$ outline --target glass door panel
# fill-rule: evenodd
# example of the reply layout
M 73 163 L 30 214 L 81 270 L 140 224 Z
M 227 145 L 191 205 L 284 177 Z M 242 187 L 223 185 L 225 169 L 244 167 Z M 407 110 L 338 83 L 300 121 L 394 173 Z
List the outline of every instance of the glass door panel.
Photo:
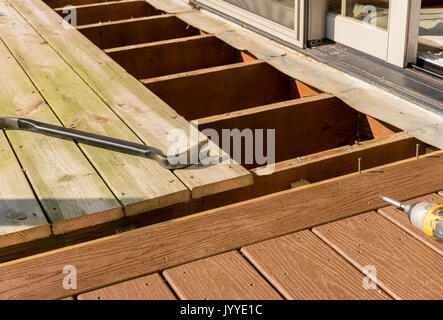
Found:
M 291 29 L 295 28 L 294 21 L 295 14 L 294 9 L 295 0 L 224 0 L 224 1 L 246 10 L 250 12 L 258 15 L 271 21 L 275 22 L 284 26 Z

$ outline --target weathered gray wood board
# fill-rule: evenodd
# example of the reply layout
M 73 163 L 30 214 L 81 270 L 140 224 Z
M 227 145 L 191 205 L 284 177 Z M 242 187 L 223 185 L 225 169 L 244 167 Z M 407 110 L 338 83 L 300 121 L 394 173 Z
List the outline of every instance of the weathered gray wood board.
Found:
M 199 138 L 203 139 L 197 130 L 192 130 L 190 124 L 134 78 L 128 74 L 102 51 L 95 46 L 75 29 L 64 29 L 62 23 L 62 18 L 55 12 L 39 0 L 8 0 L 21 14 L 80 76 L 145 143 L 158 148 L 167 154 L 184 151 L 196 144 Z M 252 176 L 246 169 L 230 160 L 226 160 L 222 163 L 208 167 L 190 168 L 174 171 L 175 175 L 192 191 L 192 197 L 197 198 L 227 190 L 238 188 L 252 183 Z M 215 144 L 210 143 L 210 155 L 220 155 L 221 151 Z M 180 140 L 181 135 L 185 138 Z
M 53 226 L 53 232 L 58 233 L 63 233 L 68 230 L 75 224 L 80 227 L 96 223 L 102 223 L 123 217 L 123 212 L 120 204 L 74 142 L 40 135 L 29 132 L 7 131 L 6 133 L 31 184 Z M 0 110 L 2 116 L 21 116 L 48 123 L 60 125 L 59 121 L 50 108 L 39 94 L 19 65 L 1 41 L 0 43 L 0 59 L 2 74 L 0 78 L 0 98 L 2 102 Z
M 134 142 L 140 143 L 139 139 L 59 56 L 26 22 L 17 12 L 4 1 L 0 1 L 0 11 L 3 15 L 0 19 L 0 36 L 9 48 L 62 123 L 66 126 L 89 132 L 100 134 Z M 140 213 L 186 201 L 189 199 L 189 191 L 169 170 L 165 169 L 153 160 L 98 148 L 85 145 L 80 145 L 83 151 L 123 206 L 127 215 Z

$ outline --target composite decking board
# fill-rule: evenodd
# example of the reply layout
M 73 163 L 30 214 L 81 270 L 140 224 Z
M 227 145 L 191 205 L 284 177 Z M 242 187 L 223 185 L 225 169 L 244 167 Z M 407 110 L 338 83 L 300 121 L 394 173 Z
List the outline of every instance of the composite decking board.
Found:
M 266 106 L 243 110 L 199 120 L 194 121 L 198 126 L 199 130 L 210 129 L 215 130 L 221 137 L 223 130 L 242 130 L 275 130 L 275 161 L 278 162 L 338 147 L 345 144 L 352 145 L 356 141 L 357 135 L 356 131 L 358 118 L 358 113 L 340 100 L 328 94 L 323 94 L 312 97 L 290 100 Z M 248 157 L 246 149 L 242 156 L 243 161 Z M 232 150 L 223 150 L 232 155 Z
M 3 131 L 0 130 L 0 198 L 0 248 L 3 248 L 43 238 L 49 237 L 51 234 L 50 226 L 29 184 Z M 0 87 L 0 96 L 3 96 L 2 91 Z M 0 61 L 0 65 L 4 64 Z
M 288 191 L 212 210 L 186 217 L 85 243 L 11 262 L 0 264 L 0 298 L 59 298 L 96 289 L 111 284 L 155 272 L 273 238 L 382 207 L 385 203 L 377 196 L 384 191 L 401 201 L 430 193 L 442 189 L 443 173 L 442 151 L 431 156 L 424 156 L 417 160 L 403 161 L 359 174 L 355 174 L 302 188 Z M 77 280 L 82 286 L 68 294 L 60 284 L 65 276 L 62 272 L 65 265 L 74 265 L 77 269 Z
M 407 214 L 402 211 L 397 209 L 393 206 L 389 206 L 378 210 L 378 214 L 379 213 L 418 240 L 422 242 L 436 252 L 442 256 L 443 256 L 443 244 L 431 239 L 427 236 L 420 230 L 413 226 L 409 220 Z M 429 195 L 409 200 L 404 203 L 411 204 L 423 201 L 432 203 L 443 204 L 443 197 L 436 194 L 431 194 Z
M 144 0 L 126 0 L 122 1 L 115 1 L 74 6 L 77 16 L 76 21 L 77 25 L 93 24 L 101 22 L 106 22 L 134 18 L 156 15 L 160 15 L 161 11 L 155 9 Z M 56 12 L 63 17 L 71 13 L 71 8 L 67 8 L 56 8 Z
M 283 237 L 277 238 L 242 248 L 241 252 L 272 285 L 287 299 L 331 300 L 368 299 L 390 299 L 387 295 L 377 287 L 372 290 L 364 289 L 363 284 L 364 274 L 360 272 L 316 236 L 309 231 L 303 231 Z
M 443 278 L 439 276 L 443 271 L 443 258 L 421 242 L 415 239 L 394 224 L 375 212 L 371 212 L 314 228 L 313 232 L 332 247 L 361 271 L 368 266 L 374 267 L 376 272 L 376 283 L 386 292 L 396 299 L 443 299 Z
M 201 260 L 183 265 L 163 271 L 163 275 L 179 298 L 183 300 L 266 300 L 281 300 L 280 294 L 274 290 L 250 264 L 236 251 L 232 251 L 226 253 Z
M 234 63 L 242 61 L 240 52 L 218 39 L 212 35 L 197 35 L 188 37 L 130 46 L 105 50 L 106 53 L 124 68 L 129 73 L 138 79 L 150 78 L 189 71 Z
M 102 51 L 93 45 L 75 29 L 64 29 L 61 24 L 62 18 L 51 9 L 39 0 L 8 0 L 59 54 L 103 100 L 137 135 L 146 144 L 157 148 L 167 154 L 171 147 L 175 147 L 173 152 L 184 151 L 196 143 L 198 133 L 190 129 L 190 124 L 182 117 L 130 75 Z M 216 193 L 241 187 L 252 184 L 252 176 L 248 171 L 238 164 L 232 164 L 227 160 L 222 163 L 205 168 L 191 168 L 174 171 L 175 175 L 191 190 L 193 198 L 199 198 Z M 171 141 L 167 135 L 179 132 L 189 139 L 191 143 Z M 219 154 L 220 150 L 215 144 L 209 143 L 210 154 Z
M 167 285 L 158 273 L 131 280 L 93 291 L 82 294 L 77 297 L 77 300 L 176 300 L 176 298 Z
M 122 217 L 123 211 L 120 204 L 74 142 L 41 135 L 30 132 L 12 131 L 6 133 L 17 156 L 52 226 L 53 232 L 64 230 L 74 224 L 81 226 L 97 223 L 102 223 Z M 5 45 L 0 41 L 0 57 L 2 73 L 0 80 L 0 96 L 2 116 L 23 117 L 56 125 L 60 125 L 58 119 L 43 99 Z M 5 10 L 4 3 L 0 3 L 0 12 L 10 12 Z M 0 16 L 0 21 L 4 21 L 4 16 Z M 1 22 L 0 29 L 5 25 Z
M 59 56 L 19 15 L 14 9 L 5 5 L 6 1 L 0 0 L 0 11 L 6 14 L 0 18 L 4 23 L 0 25 L 0 36 L 17 59 L 34 84 L 60 120 L 65 126 L 139 143 L 142 143 L 137 137 Z M 189 200 L 189 190 L 168 170 L 163 168 L 153 160 L 81 144 L 81 148 L 117 198 L 124 207 L 127 215 L 141 213 Z M 56 226 L 53 232 L 60 233 L 74 230 L 59 230 Z M 76 228 L 74 222 L 67 224 L 68 228 Z M 70 198 L 75 201 L 76 196 L 74 192 Z M 23 116 L 28 117 L 26 111 Z M 54 188 L 60 185 L 55 184 Z
M 259 106 L 291 99 L 290 86 L 290 78 L 275 69 L 265 62 L 260 60 L 246 62 L 242 62 L 225 66 L 221 66 L 198 70 L 172 75 L 142 80 L 146 87 L 160 97 L 186 119 L 193 120 L 217 114 L 222 114 L 247 108 Z
M 176 38 L 192 36 L 200 34 L 199 30 L 187 24 L 171 13 L 163 15 L 152 16 L 101 23 L 79 26 L 77 29 L 85 36 L 96 45 L 102 49 L 106 49 L 125 46 Z

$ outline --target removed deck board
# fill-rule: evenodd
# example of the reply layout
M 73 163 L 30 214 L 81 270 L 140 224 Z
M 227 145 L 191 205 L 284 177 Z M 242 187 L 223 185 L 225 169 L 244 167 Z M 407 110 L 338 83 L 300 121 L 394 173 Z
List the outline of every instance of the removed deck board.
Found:
M 379 209 L 378 212 L 402 229 L 407 232 L 415 238 L 423 243 L 442 256 L 443 256 L 443 244 L 431 239 L 427 236 L 420 230 L 413 226 L 409 220 L 408 216 L 403 211 L 396 209 L 393 205 L 385 208 Z M 440 204 L 443 204 L 443 197 L 435 194 L 431 194 L 426 196 L 413 199 L 405 202 L 407 204 L 417 203 L 418 202 L 423 201 Z
M 163 275 L 180 299 L 193 300 L 235 300 L 239 299 L 244 300 L 264 300 L 268 299 L 280 301 L 281 297 L 241 255 L 236 251 L 232 251 L 227 253 L 176 267 L 175 268 L 163 271 Z
M 81 227 L 96 223 L 102 223 L 123 217 L 122 207 L 74 142 L 50 137 L 29 132 L 7 131 L 6 133 L 17 156 L 33 188 L 53 226 L 54 233 L 62 232 L 72 229 L 74 225 Z M 61 124 L 32 84 L 20 66 L 1 41 L 0 44 L 0 61 L 2 73 L 0 80 L 1 115 L 14 117 L 21 116 L 52 124 L 59 125 Z
M 39 0 L 9 0 L 26 19 L 83 79 L 146 144 L 158 148 L 168 155 L 170 147 L 177 147 L 174 151 L 184 151 L 197 142 L 197 133 L 190 132 L 190 124 L 160 99 L 144 87 L 139 81 L 128 74 L 107 55 L 74 29 L 65 30 L 62 26 L 62 18 Z M 198 198 L 252 184 L 253 180 L 251 174 L 241 166 L 227 160 L 222 163 L 209 167 L 196 169 L 192 167 L 184 170 L 175 170 L 175 175 L 191 190 L 193 198 Z M 189 139 L 190 143 L 173 141 L 167 136 L 179 132 Z M 214 144 L 210 142 L 210 154 L 220 154 L 220 149 Z
M 0 18 L 0 36 L 26 72 L 64 126 L 138 143 L 142 142 L 137 137 L 58 55 L 26 22 L 14 9 L 7 5 L 5 0 L 0 0 L 0 12 L 4 13 Z M 187 188 L 168 170 L 162 167 L 156 162 L 149 159 L 80 144 L 83 151 L 120 202 L 124 207 L 125 213 L 129 215 L 141 213 L 187 201 L 190 197 Z M 72 193 L 71 198 L 75 199 L 76 195 Z M 24 117 L 28 116 L 25 112 Z
M 51 234 L 50 226 L 22 170 L 15 156 L 3 131 L 0 130 L 0 198 L 0 248 L 2 248 L 43 238 L 49 237 Z
M 317 237 L 309 231 L 302 231 L 284 237 L 273 239 L 243 248 L 241 251 L 245 256 L 268 281 L 287 299 L 307 299 L 311 300 L 326 299 L 390 299 L 387 295 L 379 289 L 367 290 L 362 285 L 365 275 L 359 272 L 342 257 Z
M 322 226 L 314 228 L 313 232 L 343 256 L 361 271 L 367 266 L 375 266 L 377 283 L 381 288 L 393 297 L 397 299 L 443 299 L 443 278 L 439 276 L 443 273 L 443 258 L 428 247 L 380 215 L 375 212 L 369 213 L 346 219 Z
M 93 291 L 82 294 L 77 297 L 78 300 L 176 300 L 174 295 L 165 283 L 164 281 L 158 273 L 135 279 Z
M 442 151 L 430 156 L 424 156 L 417 160 L 404 161 L 370 171 L 339 178 L 300 189 L 296 189 L 224 207 L 117 235 L 16 261 L 0 264 L 0 298 L 58 298 L 95 289 L 121 281 L 156 272 L 185 263 L 312 227 L 325 223 L 383 207 L 385 203 L 377 196 L 384 191 L 401 201 L 443 189 L 443 166 Z M 62 272 L 64 265 L 73 265 L 77 267 L 78 282 L 83 285 L 80 289 L 67 293 L 60 284 L 65 276 Z

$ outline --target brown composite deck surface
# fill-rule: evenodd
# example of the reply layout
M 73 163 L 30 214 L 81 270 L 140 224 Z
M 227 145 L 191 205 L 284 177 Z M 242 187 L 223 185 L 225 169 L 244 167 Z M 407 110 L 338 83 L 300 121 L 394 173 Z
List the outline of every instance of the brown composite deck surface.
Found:
M 181 299 L 244 299 L 248 300 L 265 299 L 281 299 L 281 297 L 243 257 L 237 251 L 232 251 L 227 253 L 180 266 L 163 272 L 164 277 L 168 280 L 174 290 Z
M 262 274 L 288 299 L 390 299 L 387 295 L 380 290 L 367 290 L 363 288 L 362 283 L 364 275 L 352 266 L 343 258 L 310 231 L 304 231 L 263 242 L 243 248 L 241 251 Z
M 371 266 L 376 268 L 377 281 L 378 285 L 396 299 L 442 299 L 443 291 L 443 278 L 439 276 L 443 271 L 443 258 L 421 242 L 413 238 L 409 234 L 375 212 L 371 212 L 314 228 L 313 232 L 336 250 L 361 271 L 366 267 Z
M 411 227 L 404 213 L 398 212 L 393 207 L 386 207 L 374 212 L 365 213 L 317 227 L 264 241 L 228 252 L 185 264 L 163 271 L 164 280 L 157 274 L 128 281 L 80 295 L 76 299 L 149 299 L 163 299 L 174 298 L 170 288 L 179 299 L 282 299 L 323 299 L 327 300 L 348 299 L 443 299 L 443 278 L 434 276 L 443 273 L 443 260 L 441 254 L 441 244 L 428 239 Z M 378 287 L 366 290 L 362 284 L 367 282 L 367 266 L 374 267 Z M 435 194 L 429 194 L 411 201 L 432 201 L 441 203 L 442 197 Z M 148 280 L 151 286 L 144 286 Z

